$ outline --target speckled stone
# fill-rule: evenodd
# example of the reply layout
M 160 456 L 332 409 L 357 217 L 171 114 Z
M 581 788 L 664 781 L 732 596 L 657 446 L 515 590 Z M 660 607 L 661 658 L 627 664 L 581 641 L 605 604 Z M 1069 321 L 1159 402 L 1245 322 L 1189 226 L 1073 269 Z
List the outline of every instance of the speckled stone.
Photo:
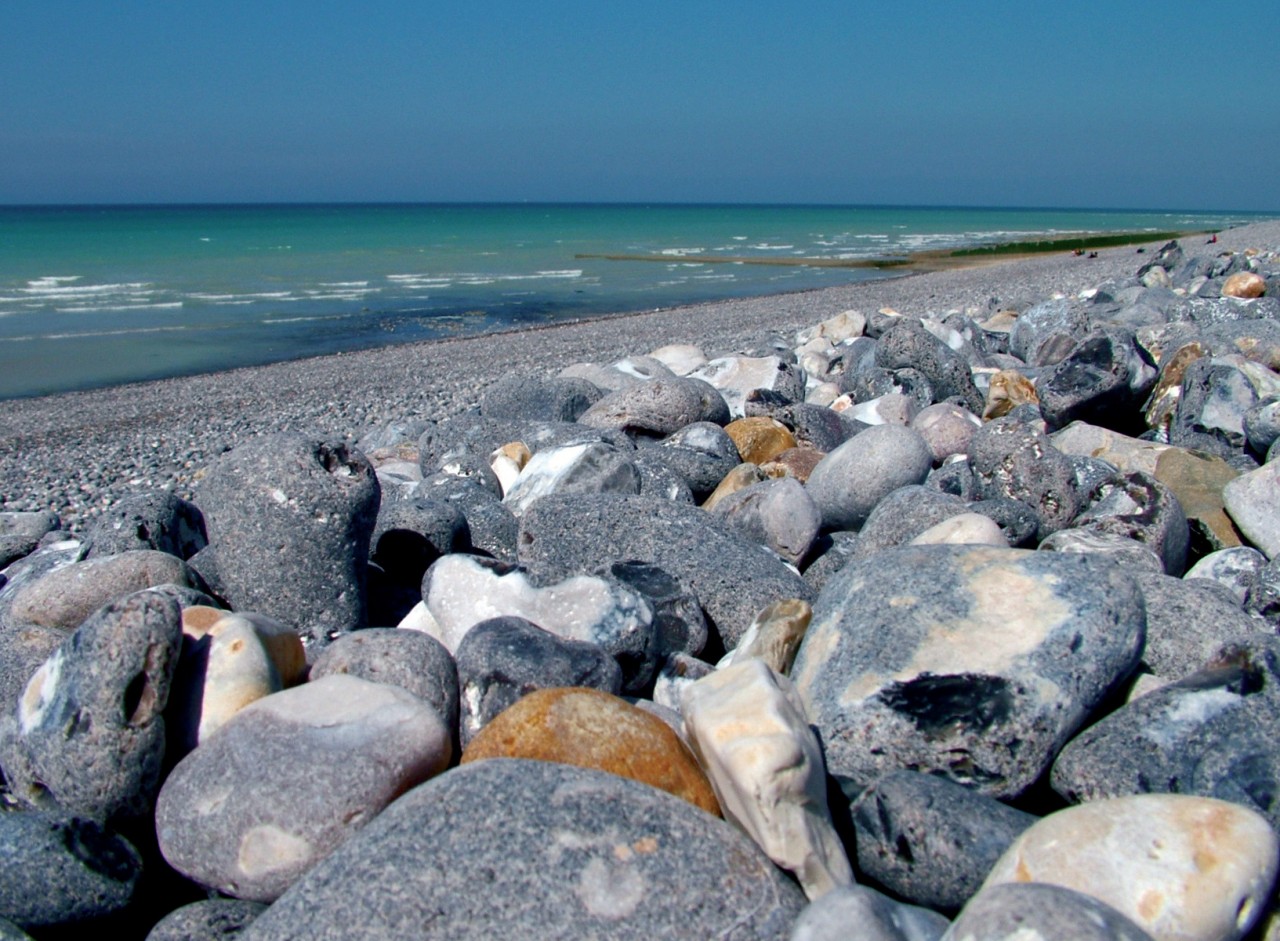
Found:
M 1019 941 L 1037 939 L 1048 941 L 1152 941 L 1152 936 L 1120 912 L 1094 897 L 1058 885 L 1020 882 L 993 886 L 976 895 L 959 915 L 943 937 L 944 941 Z
M 570 687 L 534 690 L 491 720 L 474 736 L 461 757 L 463 764 L 497 758 L 531 759 L 600 770 L 634 780 L 678 796 L 710 814 L 719 815 L 720 807 L 705 774 L 678 736 L 663 721 L 613 695 L 596 689 Z
M 343 675 L 332 675 L 251 703 L 175 767 L 166 780 L 156 803 L 156 830 L 161 852 L 173 868 L 202 884 L 239 898 L 271 902 L 300 876 L 407 789 L 444 770 L 451 758 L 451 735 L 434 709 L 404 690 Z
M 907 767 L 942 774 L 995 797 L 1012 797 L 1029 787 L 1048 766 L 1057 751 L 1103 698 L 1137 666 L 1144 640 L 1145 614 L 1139 590 L 1125 574 L 1090 557 L 994 548 L 944 545 L 893 549 L 846 566 L 824 586 L 791 675 L 822 738 L 830 771 L 865 786 L 887 771 Z
M 202 516 L 195 505 L 166 491 L 154 491 L 127 497 L 104 512 L 85 533 L 86 558 L 99 557 L 135 550 L 156 550 L 186 559 L 207 544 Z
M 635 434 L 660 435 L 670 434 L 691 423 L 709 420 L 724 408 L 719 394 L 705 383 L 688 378 L 674 377 L 655 379 L 610 392 L 587 409 L 577 420 L 585 426 L 605 430 L 620 430 Z
M 809 476 L 805 487 L 821 513 L 823 526 L 828 529 L 859 529 L 880 500 L 900 487 L 922 483 L 930 470 L 932 459 L 927 446 L 919 434 L 904 426 L 878 425 L 861 432 L 824 457 Z
M 243 941 L 363 941 L 405 941 L 421 937 L 426 924 L 434 935 L 459 941 L 512 937 L 528 939 L 607 937 L 621 941 L 649 941 L 664 937 L 784 940 L 804 903 L 804 896 L 738 829 L 654 788 L 598 771 L 542 762 L 493 760 L 465 765 L 405 795 L 353 840 L 314 870 L 253 924 Z M 497 807 L 502 808 L 502 827 L 492 826 Z
M 198 901 L 181 907 L 171 912 L 153 926 L 144 941 L 231 941 L 240 937 L 243 932 L 267 907 L 263 904 L 244 900 L 220 898 Z
M 1030 418 L 1019 410 L 989 422 L 975 433 L 970 444 L 970 459 L 981 499 L 1010 498 L 1024 502 L 1036 510 L 1040 517 L 1039 538 L 1044 538 L 1069 524 L 1078 511 L 1080 499 L 1074 484 L 1074 470 L 1071 460 L 1051 444 L 1038 421 Z
M 820 512 L 804 486 L 793 478 L 779 478 L 754 484 L 727 496 L 716 504 L 712 512 L 744 537 L 767 547 L 788 563 L 797 564 L 806 556 L 821 527 Z
M 1082 892 L 1108 904 L 1162 941 L 1213 941 L 1240 938 L 1261 914 L 1276 877 L 1278 839 L 1264 818 L 1244 807 L 1213 799 L 1175 795 L 1142 795 L 1094 802 L 1050 814 L 1025 831 L 994 866 L 983 888 L 1014 882 L 1047 882 Z
M 858 941 L 939 941 L 949 924 L 946 918 L 928 909 L 904 904 L 866 886 L 851 886 L 836 889 L 814 901 L 802 912 L 793 929 L 790 941 L 849 941 L 851 928 L 855 925 Z

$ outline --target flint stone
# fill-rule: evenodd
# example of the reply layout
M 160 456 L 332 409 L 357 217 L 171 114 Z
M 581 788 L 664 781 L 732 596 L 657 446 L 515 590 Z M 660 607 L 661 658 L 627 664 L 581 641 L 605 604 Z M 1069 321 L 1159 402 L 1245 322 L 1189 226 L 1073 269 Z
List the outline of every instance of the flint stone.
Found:
M 466 523 L 466 543 L 473 551 L 485 553 L 500 561 L 514 561 L 515 543 L 518 526 L 514 515 L 495 493 L 473 480 L 444 473 L 437 473 L 423 480 L 414 493 L 433 501 L 441 501 L 454 506 L 462 513 Z
M 207 543 L 202 516 L 196 506 L 164 490 L 127 497 L 108 509 L 95 522 L 86 534 L 87 558 L 111 555 L 133 550 L 155 550 L 168 553 L 183 559 L 189 558 Z
M 657 657 L 652 607 L 643 596 L 619 583 L 595 576 L 581 575 L 542 579 L 540 588 L 521 570 L 489 563 L 477 557 L 457 554 L 440 558 L 425 574 L 423 584 L 424 605 L 437 628 L 429 632 L 456 656 L 465 635 L 477 624 L 494 617 L 519 616 L 562 638 L 599 645 L 619 662 L 627 690 L 640 690 L 651 680 Z M 568 499 L 554 496 L 539 502 Z
M 655 680 L 652 698 L 655 703 L 679 715 L 683 690 L 691 684 L 712 673 L 716 669 L 711 664 L 688 654 L 675 653 L 668 656 L 662 665 Z
M 41 539 L 47 534 L 56 530 L 61 525 L 58 516 L 49 510 L 37 512 L 0 512 L 0 569 L 6 568 L 11 564 L 35 551 Z
M 5 861 L 0 870 L 0 917 L 25 928 L 35 929 L 48 926 L 82 924 L 119 912 L 132 901 L 142 869 L 142 857 L 128 841 L 91 821 L 36 812 L 8 810 L 0 813 L 0 857 Z
M 236 899 L 219 898 L 199 901 L 181 907 L 171 912 L 153 926 L 144 941 L 231 941 L 239 936 L 266 908 L 264 904 Z
M 747 417 L 768 417 L 776 420 L 788 428 L 799 446 L 806 446 L 822 452 L 834 449 L 848 437 L 848 428 L 837 413 L 830 408 L 808 402 L 798 403 L 767 403 L 763 401 L 764 396 L 758 391 L 749 395 L 745 405 Z
M 1171 444 L 1208 451 L 1229 458 L 1232 451 L 1242 449 L 1246 439 L 1244 427 L 1245 415 L 1258 401 L 1257 393 L 1245 374 L 1234 366 L 1214 358 L 1204 357 L 1188 365 L 1183 379 L 1182 390 L 1169 432 Z
M 1073 802 L 1144 793 L 1178 793 L 1215 797 L 1252 808 L 1276 825 L 1280 820 L 1280 759 L 1274 744 L 1280 725 L 1276 717 L 1280 691 L 1275 642 L 1264 639 L 1228 651 L 1203 669 L 1130 701 L 1073 739 L 1057 758 L 1051 778 L 1054 789 Z
M 654 610 L 654 626 L 657 658 L 662 660 L 672 653 L 700 654 L 708 641 L 708 626 L 697 599 L 692 592 L 681 580 L 658 566 L 643 562 L 626 560 L 611 562 L 596 573 L 612 578 L 644 596 Z
M 892 397 L 902 400 L 895 409 L 885 409 L 897 413 L 907 421 L 917 412 L 933 403 L 936 397 L 932 384 L 922 373 L 910 366 L 891 370 L 865 363 L 852 372 L 847 372 L 841 377 L 840 386 L 843 392 L 847 392 L 858 405 L 870 404 Z M 860 414 L 855 417 L 865 420 Z
M 970 444 L 970 461 L 974 471 L 979 493 L 983 499 L 1008 498 L 1019 500 L 1031 506 L 1040 516 L 1038 538 L 1042 539 L 1067 526 L 1079 510 L 1079 497 L 1074 486 L 1074 469 L 1070 459 L 1055 448 L 1036 422 L 1024 420 L 1016 410 L 1008 416 L 989 422 L 975 433 Z
M 745 417 L 745 399 L 751 391 L 758 389 L 778 392 L 794 402 L 803 401 L 805 381 L 800 370 L 777 356 L 762 357 L 732 356 L 715 359 L 690 374 L 691 378 L 701 379 L 719 391 L 727 404 L 731 418 Z
M 544 378 L 524 376 L 512 376 L 500 380 L 486 390 L 478 406 L 481 416 L 510 420 L 527 420 L 565 422 L 574 422 L 604 395 L 600 389 L 585 379 L 577 378 Z
M 1265 454 L 1275 441 L 1280 439 L 1280 400 L 1273 396 L 1259 402 L 1245 413 L 1244 428 L 1248 446 L 1258 454 Z
M 1182 576 L 1187 581 L 1202 580 L 1214 582 L 1230 591 L 1240 605 L 1244 606 L 1259 573 L 1268 564 L 1264 555 L 1250 547 L 1239 546 L 1220 550 L 1205 555 Z
M 722 427 L 709 422 L 698 422 L 686 426 L 664 440 L 659 447 L 642 449 L 644 454 L 659 459 L 683 479 L 696 499 L 705 499 L 728 473 L 742 461 L 736 445 Z
M 900 487 L 922 483 L 931 469 L 931 457 L 927 446 L 919 434 L 903 426 L 882 425 L 868 428 L 825 456 L 813 470 L 805 487 L 821 513 L 823 527 L 829 529 L 857 529 L 863 525 L 874 508 L 882 499 Z
M 282 941 L 287 938 L 399 941 L 420 937 L 424 923 L 440 936 L 455 939 L 518 937 L 530 940 L 600 936 L 647 941 L 660 937 L 784 938 L 804 904 L 804 895 L 737 829 L 660 790 L 603 772 L 543 762 L 499 758 L 460 767 L 406 794 L 354 839 L 313 870 L 251 926 L 244 941 Z M 505 826 L 492 828 L 494 806 L 503 807 Z
M 1237 527 L 1251 543 L 1270 559 L 1280 556 L 1280 462 L 1272 461 L 1253 471 L 1239 476 L 1225 485 L 1222 492 L 1224 506 Z
M 1014 369 L 1004 369 L 991 376 L 988 384 L 985 403 L 981 416 L 983 420 L 991 420 L 1005 416 L 1018 407 L 1024 405 L 1039 406 L 1039 398 L 1034 383 L 1026 376 Z
M 875 364 L 886 369 L 914 368 L 926 376 L 934 390 L 934 396 L 939 401 L 954 397 L 970 412 L 982 411 L 984 401 L 973 382 L 968 361 L 927 330 L 918 319 L 904 318 L 880 336 L 876 346 Z
M 434 475 L 445 463 L 467 454 L 486 457 L 499 448 L 512 442 L 521 442 L 533 453 L 548 447 L 588 440 L 606 441 L 624 449 L 631 445 L 625 433 L 617 431 L 593 431 L 575 422 L 493 418 L 470 414 L 463 414 L 430 425 L 418 439 L 420 467 L 424 476 Z
M 495 717 L 534 690 L 558 687 L 589 687 L 618 696 L 622 692 L 623 678 L 619 664 L 598 644 L 561 638 L 520 617 L 506 616 L 482 621 L 468 631 L 457 647 L 457 684 L 461 695 L 460 740 L 464 748 Z
M 595 495 L 569 498 L 552 495 L 537 502 L 522 518 L 519 542 L 520 559 L 542 583 L 558 581 L 579 572 L 590 571 L 611 558 L 649 562 L 674 575 L 695 594 L 727 649 L 734 647 L 760 609 L 782 596 L 811 600 L 813 594 L 801 578 L 767 550 L 744 539 L 698 508 L 642 497 Z
M 376 522 L 381 487 L 367 458 L 344 443 L 294 435 L 279 435 L 244 444 L 214 461 L 199 486 L 198 503 L 204 515 L 211 544 L 216 548 L 218 577 L 225 597 L 233 609 L 259 611 L 296 626 L 307 647 L 321 648 L 340 633 L 365 625 L 366 612 L 366 574 L 371 536 Z
M 1051 365 L 1064 359 L 1075 346 L 1078 338 L 1088 332 L 1089 322 L 1085 309 L 1068 298 L 1055 298 L 1035 305 L 1022 313 L 1015 321 L 1009 337 L 1009 351 L 1026 363 L 1036 366 Z
M 903 904 L 865 886 L 851 886 L 836 889 L 807 906 L 797 920 L 789 941 L 848 941 L 851 926 L 856 926 L 858 941 L 939 941 L 950 924 L 946 918 L 926 908 Z
M 1038 818 L 937 775 L 901 770 L 885 775 L 859 794 L 849 807 L 854 828 L 858 870 L 898 896 L 915 904 L 943 911 L 957 911 L 975 894 L 993 865 L 1019 835 Z
M 914 538 L 935 525 L 967 512 L 967 504 L 957 497 L 923 485 L 910 485 L 896 489 L 878 502 L 859 531 L 859 538 L 851 553 L 852 558 L 865 558 L 885 549 L 907 544 Z
M 1153 941 L 1152 936 L 1123 914 L 1091 895 L 1053 884 L 1016 882 L 993 886 L 976 895 L 957 917 L 943 937 L 943 941 L 1017 941 L 1024 938 L 1044 939 L 1048 941 Z
M 1014 882 L 1052 883 L 1087 894 L 1115 908 L 1156 938 L 1174 941 L 1207 941 L 1239 938 L 1262 913 L 1276 875 L 1277 839 L 1266 820 L 1249 809 L 1218 800 L 1177 795 L 1140 795 L 1093 802 L 1053 813 L 1026 830 L 993 868 L 983 888 Z
M 1161 560 L 1164 570 L 1171 575 L 1181 575 L 1186 565 L 1190 536 L 1188 524 L 1180 503 L 1170 490 L 1150 475 L 1138 472 L 1102 484 L 1092 492 L 1089 504 L 1072 521 L 1072 528 L 1116 535 L 1135 540 L 1152 549 Z
M 202 884 L 239 898 L 270 902 L 300 876 L 407 789 L 444 770 L 451 757 L 450 734 L 434 709 L 404 690 L 343 675 L 332 675 L 251 703 L 173 769 L 160 792 L 155 812 L 159 849 L 173 868 Z
M 691 344 L 668 344 L 650 352 L 649 357 L 663 364 L 677 376 L 687 376 L 706 363 L 707 359 L 701 348 Z
M 760 415 L 737 419 L 725 427 L 726 432 L 734 442 L 742 461 L 758 465 L 763 463 L 785 450 L 796 446 L 796 439 L 781 421 L 767 416 Z
M 691 423 L 721 417 L 725 407 L 720 395 L 715 389 L 693 378 L 672 377 L 637 384 L 607 394 L 583 413 L 577 421 L 587 427 L 654 436 L 670 434 Z
M 812 618 L 812 608 L 807 602 L 796 599 L 782 599 L 766 607 L 751 624 L 738 646 L 728 653 L 717 666 L 721 669 L 749 658 L 755 658 L 762 661 L 777 673 L 784 676 L 789 673 L 800 644 Z
M 587 442 L 542 450 L 531 458 L 502 501 L 518 517 L 534 500 L 549 493 L 613 492 L 635 494 L 641 490 L 640 472 L 628 458 L 635 451 L 621 452 L 605 442 Z
M 711 673 L 683 690 L 681 711 L 691 746 L 708 775 L 726 819 L 740 825 L 777 865 L 793 873 L 811 900 L 836 888 L 853 884 L 853 874 L 828 810 L 823 752 L 806 718 L 804 708 L 789 680 L 758 659 L 749 658 Z
M 712 512 L 745 538 L 763 545 L 776 553 L 786 562 L 797 564 L 806 556 L 820 528 L 821 518 L 818 509 L 802 484 L 789 477 L 761 482 L 737 491 L 716 504 Z
M 1037 548 L 1041 551 L 1103 555 L 1129 569 L 1163 573 L 1164 566 L 1160 558 L 1150 548 L 1134 539 L 1116 534 L 1085 529 L 1064 529 L 1051 535 L 1039 543 Z
M 1080 420 L 1110 423 L 1121 422 L 1134 413 L 1156 381 L 1157 375 L 1154 366 L 1144 361 L 1129 332 L 1111 328 L 1088 335 L 1036 385 L 1041 411 L 1048 423 L 1055 428 Z
M 782 452 L 759 469 L 768 477 L 791 477 L 805 484 L 824 454 L 806 447 L 799 447 Z
M 905 767 L 941 774 L 996 798 L 1017 796 L 1030 786 L 1094 708 L 1138 663 L 1144 639 L 1145 615 L 1141 595 L 1133 581 L 1114 567 L 1089 557 L 969 546 L 922 546 L 890 550 L 847 566 L 827 584 L 814 607 L 814 616 L 791 674 L 823 741 L 830 771 L 865 786 L 887 771 Z
M 159 585 L 172 583 L 194 588 L 200 584 L 199 579 L 182 560 L 170 554 L 153 550 L 135 550 L 116 555 L 87 560 L 57 568 L 37 580 L 16 587 L 10 610 L 11 616 L 19 622 L 73 631 L 98 608 L 123 596 Z
M 344 635 L 324 650 L 312 665 L 308 674 L 311 682 L 334 674 L 346 674 L 373 682 L 402 688 L 430 705 L 450 730 L 456 728 L 459 714 L 459 679 L 454 659 L 443 645 L 434 638 L 421 632 L 386 628 L 370 628 Z

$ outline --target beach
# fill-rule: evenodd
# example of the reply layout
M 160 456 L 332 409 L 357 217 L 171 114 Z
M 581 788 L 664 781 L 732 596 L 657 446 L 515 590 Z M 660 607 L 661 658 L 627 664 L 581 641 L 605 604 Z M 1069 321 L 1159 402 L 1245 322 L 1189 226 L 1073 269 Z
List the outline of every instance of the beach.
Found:
M 487 385 L 508 376 L 549 376 L 577 362 L 605 363 L 674 342 L 698 345 L 709 356 L 755 347 L 775 333 L 790 341 L 796 331 L 849 308 L 869 314 L 886 307 L 914 316 L 957 310 L 990 313 L 998 309 L 1019 310 L 1055 294 L 1075 295 L 1109 279 L 1130 277 L 1143 260 L 1134 246 L 1098 250 L 1096 258 L 1066 253 L 984 261 L 969 267 L 811 291 L 612 316 L 328 356 L 70 394 L 0 403 L 0 505 L 8 511 L 53 510 L 74 530 L 124 497 L 158 488 L 188 496 L 195 473 L 218 454 L 252 437 L 279 431 L 310 431 L 356 440 L 366 430 L 388 421 L 443 418 L 475 406 Z M 1213 250 L 1234 251 L 1280 244 L 1280 222 L 1262 222 L 1222 232 Z M 1188 243 L 1188 252 L 1206 253 L 1206 245 Z

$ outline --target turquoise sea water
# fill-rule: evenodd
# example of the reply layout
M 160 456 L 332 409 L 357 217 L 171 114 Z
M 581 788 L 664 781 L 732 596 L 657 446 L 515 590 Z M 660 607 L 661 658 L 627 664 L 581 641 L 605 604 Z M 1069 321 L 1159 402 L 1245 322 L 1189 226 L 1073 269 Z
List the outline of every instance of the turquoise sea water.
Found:
M 416 205 L 340 205 L 68 207 L 0 207 L 0 398 L 37 395 L 591 315 L 668 307 L 691 302 L 810 289 L 889 275 L 869 269 L 742 264 L 745 259 L 861 259 L 1066 233 L 1217 228 L 1256 220 L 1247 213 L 1126 212 L 1069 210 L 803 206 L 450 204 Z M 646 261 L 578 257 L 599 254 L 657 256 Z M 710 264 L 692 257 L 709 255 L 737 260 Z

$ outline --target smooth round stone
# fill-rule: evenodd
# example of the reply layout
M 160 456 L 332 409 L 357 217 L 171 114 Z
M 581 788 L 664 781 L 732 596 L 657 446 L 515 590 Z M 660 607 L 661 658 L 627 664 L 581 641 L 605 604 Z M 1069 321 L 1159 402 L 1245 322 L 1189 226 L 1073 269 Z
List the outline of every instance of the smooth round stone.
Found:
M 742 461 L 757 465 L 765 463 L 783 451 L 798 446 L 795 437 L 787 427 L 776 419 L 764 416 L 738 419 L 725 426 L 725 430 L 737 447 Z
M 1171 941 L 1211 941 L 1240 938 L 1263 912 L 1276 875 L 1278 845 L 1276 835 L 1263 817 L 1241 806 L 1208 798 L 1177 795 L 1139 795 L 1092 802 L 1053 813 L 1026 830 L 994 866 L 983 888 L 1011 882 L 1046 882 L 1091 895 L 1131 919 L 1155 938 Z
M 43 813 L 11 810 L 0 812 L 0 918 L 29 929 L 79 922 L 87 922 L 123 910 L 133 898 L 142 869 L 142 858 L 128 841 L 90 821 Z
M 765 546 L 793 565 L 798 564 L 807 554 L 820 529 L 821 521 L 818 509 L 802 484 L 790 477 L 760 482 L 738 491 L 718 502 L 712 512 L 746 538 Z
M 405 795 L 356 838 L 318 866 L 253 924 L 244 940 L 403 941 L 422 937 L 425 924 L 433 936 L 459 940 L 507 937 L 529 940 L 604 937 L 626 941 L 681 937 L 785 939 L 805 897 L 741 831 L 662 791 L 599 771 L 549 763 L 503 759 L 466 764 Z M 503 826 L 492 825 L 499 807 Z
M 1266 293 L 1266 280 L 1258 274 L 1253 272 L 1239 272 L 1227 278 L 1221 289 L 1222 296 L 1227 297 L 1249 299 L 1261 297 Z
M 142 591 L 99 609 L 59 646 L 30 679 L 14 711 L 13 736 L 0 735 L 0 763 L 13 795 L 37 805 L 51 800 L 66 812 L 98 820 L 135 817 L 149 812 L 159 783 L 165 742 L 165 709 L 182 639 L 180 610 L 173 600 L 155 592 Z
M 185 606 L 182 612 L 184 643 L 194 643 L 209 635 L 215 636 L 230 627 L 243 624 L 251 627 L 270 655 L 272 662 L 284 685 L 291 686 L 303 680 L 307 670 L 306 653 L 296 632 L 285 624 L 268 616 L 252 612 L 235 613 L 204 605 Z
M 997 524 L 987 516 L 971 512 L 956 515 L 933 525 L 910 540 L 910 545 L 950 544 L 973 545 L 985 545 L 1003 547 L 1008 545 L 1003 532 Z
M 460 741 L 464 748 L 487 723 L 535 689 L 561 687 L 590 687 L 615 695 L 622 692 L 623 674 L 616 660 L 597 644 L 561 638 L 520 617 L 500 617 L 480 622 L 468 632 L 457 648 L 457 681 L 461 696 Z
M 1092 896 L 1057 885 L 1038 883 L 1011 883 L 989 887 L 975 896 L 957 917 L 943 937 L 946 941 L 1072 941 L 1152 941 L 1152 936 L 1119 911 Z
M 1235 478 L 1224 486 L 1222 496 L 1226 511 L 1239 529 L 1252 544 L 1270 559 L 1280 556 L 1280 462 L 1272 461 L 1253 471 Z
M 960 498 L 925 485 L 911 485 L 897 489 L 882 499 L 868 517 L 858 534 L 859 538 L 854 555 L 860 559 L 885 549 L 907 544 L 915 537 L 936 525 L 966 512 L 966 503 Z
M 13 599 L 9 614 L 14 620 L 72 631 L 100 607 L 123 596 L 159 585 L 172 583 L 195 588 L 200 582 L 183 560 L 169 553 L 152 550 L 135 550 L 116 555 L 90 559 L 55 569 L 37 580 L 20 586 Z
M 433 708 L 402 689 L 343 675 L 332 675 L 251 703 L 176 766 L 165 782 L 156 804 L 156 829 L 161 851 L 171 867 L 202 884 L 239 898 L 271 902 L 300 876 L 407 789 L 444 770 L 451 757 L 451 734 Z
M 220 898 L 200 901 L 183 906 L 171 912 L 153 926 L 144 941 L 230 941 L 241 936 L 243 932 L 267 907 L 263 904 L 244 900 Z
M 486 724 L 468 745 L 462 756 L 463 764 L 494 758 L 523 758 L 600 770 L 638 781 L 681 798 L 717 817 L 721 810 L 708 779 L 679 737 L 661 720 L 603 691 L 584 688 L 559 688 L 533 691 Z
M 691 423 L 706 420 L 709 407 L 705 385 L 687 378 L 673 377 L 640 383 L 609 393 L 595 403 L 580 416 L 578 421 L 588 427 L 607 430 L 617 430 L 649 435 L 668 435 Z
M 805 486 L 821 513 L 823 526 L 829 529 L 857 529 L 862 525 L 880 500 L 899 487 L 922 483 L 931 468 L 931 456 L 927 446 L 919 434 L 901 425 L 878 425 L 865 430 L 827 454 L 814 469 Z
M 910 422 L 910 427 L 924 438 L 934 463 L 939 464 L 951 455 L 967 453 L 969 442 L 975 430 L 982 425 L 981 420 L 971 412 L 951 402 L 941 402 L 922 409 Z
M 4 511 L 0 513 L 0 569 L 6 568 L 15 561 L 26 556 L 35 550 L 43 537 L 60 527 L 60 521 L 57 515 L 51 511 L 26 512 Z
M 459 712 L 459 685 L 456 665 L 448 650 L 436 639 L 422 632 L 387 628 L 370 628 L 345 635 L 326 648 L 311 666 L 309 677 L 312 682 L 328 675 L 345 674 L 373 682 L 401 687 L 434 707 L 448 729 L 456 728 Z
M 838 888 L 815 900 L 800 914 L 791 933 L 790 941 L 848 941 L 855 925 L 857 941 L 939 941 L 950 924 L 945 917 L 926 908 L 903 904 L 863 885 Z

